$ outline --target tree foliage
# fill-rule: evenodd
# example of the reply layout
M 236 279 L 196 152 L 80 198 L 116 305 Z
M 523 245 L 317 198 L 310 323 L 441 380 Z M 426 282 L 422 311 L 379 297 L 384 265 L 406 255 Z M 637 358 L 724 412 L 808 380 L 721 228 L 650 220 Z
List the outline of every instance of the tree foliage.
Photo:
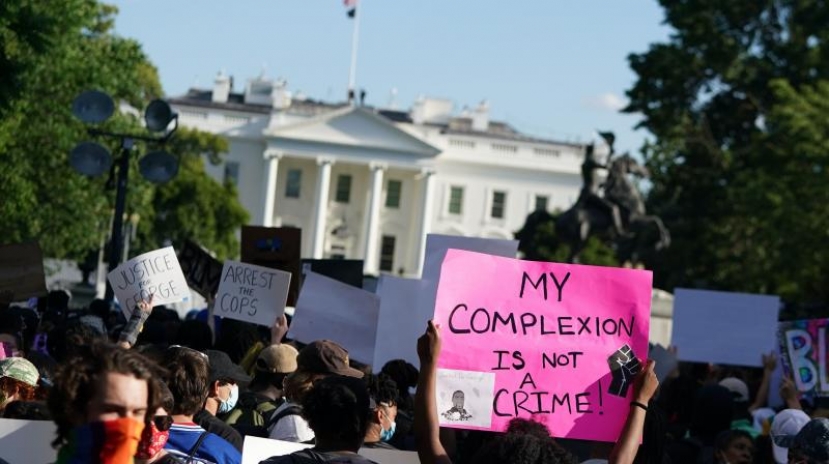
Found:
M 114 190 L 106 189 L 107 177 L 88 179 L 75 172 L 68 164 L 69 151 L 79 142 L 90 139 L 85 127 L 71 116 L 71 104 L 76 95 L 90 88 L 107 92 L 117 101 L 139 108 L 163 94 L 156 70 L 136 41 L 111 34 L 116 8 L 90 0 L 68 0 L 61 2 L 40 2 L 33 0 L 0 3 L 0 162 L 0 235 L 6 243 L 37 239 L 49 257 L 82 259 L 89 250 L 97 248 L 110 227 L 114 201 Z M 181 158 L 180 175 L 167 185 L 152 186 L 132 168 L 128 194 L 128 214 L 141 218 L 139 240 L 132 254 L 150 249 L 170 240 L 176 243 L 186 238 L 196 239 L 209 248 L 215 248 L 222 257 L 236 254 L 235 230 L 246 220 L 246 214 L 238 202 L 233 187 L 220 185 L 206 175 L 201 157 L 206 153 L 219 153 L 227 149 L 222 140 L 209 134 L 181 130 L 167 149 Z M 143 131 L 137 117 L 119 113 L 100 128 L 108 130 L 132 133 Z M 118 141 L 99 139 L 116 156 L 119 151 Z M 159 220 L 156 208 L 162 208 L 164 220 Z M 148 147 L 139 144 L 138 153 L 144 153 Z M 138 156 L 133 156 L 133 168 L 137 167 Z
M 662 217 L 672 234 L 673 246 L 656 261 L 648 264 L 656 270 L 655 284 L 663 288 L 691 286 L 728 290 L 779 294 L 791 301 L 825 301 L 829 290 L 824 284 L 829 264 L 819 246 L 829 230 L 825 192 L 827 159 L 826 122 L 829 117 L 824 80 L 829 79 L 829 3 L 812 0 L 659 0 L 672 33 L 668 42 L 653 44 L 646 53 L 630 55 L 630 65 L 639 78 L 628 92 L 630 103 L 625 111 L 642 114 L 640 125 L 654 136 L 642 149 L 654 184 L 648 196 L 648 210 Z
M 530 214 L 521 230 L 515 233 L 515 237 L 519 240 L 519 250 L 527 260 L 535 261 L 556 262 L 562 263 L 567 262 L 570 254 L 570 248 L 568 244 L 558 239 L 555 228 L 557 214 L 552 215 L 544 211 L 537 211 Z M 619 266 L 619 261 L 613 248 L 609 244 L 609 237 L 590 235 L 579 257 L 580 264 L 607 266 Z

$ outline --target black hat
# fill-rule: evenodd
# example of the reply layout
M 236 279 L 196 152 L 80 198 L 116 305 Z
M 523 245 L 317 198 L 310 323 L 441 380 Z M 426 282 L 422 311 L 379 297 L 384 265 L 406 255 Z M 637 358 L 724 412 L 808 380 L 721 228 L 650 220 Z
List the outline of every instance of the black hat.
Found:
M 209 379 L 211 383 L 217 380 L 228 379 L 243 385 L 250 383 L 251 379 L 240 366 L 232 362 L 227 354 L 221 351 L 215 350 L 206 350 L 205 353 L 208 357 L 210 370 Z
M 797 433 L 790 448 L 790 454 L 793 449 L 797 450 L 811 462 L 818 463 L 822 463 L 829 462 L 829 421 L 825 418 L 818 418 L 810 421 Z

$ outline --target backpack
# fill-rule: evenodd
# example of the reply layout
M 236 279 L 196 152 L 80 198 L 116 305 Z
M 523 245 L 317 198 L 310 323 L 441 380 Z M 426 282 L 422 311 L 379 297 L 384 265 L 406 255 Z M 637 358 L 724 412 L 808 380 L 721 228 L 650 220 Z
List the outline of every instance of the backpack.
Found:
M 269 436 L 268 429 L 270 425 L 271 417 L 276 409 L 284 403 L 284 399 L 275 400 L 266 399 L 260 396 L 250 393 L 240 397 L 239 405 L 225 418 L 225 422 L 233 427 L 243 436 L 252 436 L 266 438 Z

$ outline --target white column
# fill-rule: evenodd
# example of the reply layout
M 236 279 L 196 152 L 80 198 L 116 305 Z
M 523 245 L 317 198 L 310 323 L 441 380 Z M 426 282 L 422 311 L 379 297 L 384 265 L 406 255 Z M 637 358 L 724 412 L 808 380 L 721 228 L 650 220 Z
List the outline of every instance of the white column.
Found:
M 277 178 L 279 161 L 282 155 L 281 153 L 271 150 L 266 150 L 263 156 L 265 161 L 264 177 L 263 182 L 263 191 L 261 195 L 262 199 L 262 213 L 261 224 L 265 227 L 272 227 L 273 223 Z
M 422 216 L 420 227 L 420 238 L 417 274 L 421 276 L 424 263 L 426 243 L 427 236 L 431 231 L 431 222 L 433 214 L 435 182 L 435 171 L 428 169 L 424 169 L 420 176 L 422 187 L 422 197 L 421 210 Z
M 333 162 L 332 158 L 317 158 L 318 172 L 316 187 L 316 198 L 315 213 L 314 232 L 312 244 L 311 253 L 313 259 L 322 259 L 324 255 L 324 249 L 326 229 L 326 221 L 328 210 L 328 203 L 331 173 L 331 169 Z
M 371 175 L 371 185 L 369 193 L 369 208 L 367 216 L 365 235 L 365 246 L 364 273 L 374 275 L 378 274 L 379 264 L 378 248 L 379 244 L 379 219 L 383 185 L 384 172 L 387 166 L 380 163 L 370 163 Z

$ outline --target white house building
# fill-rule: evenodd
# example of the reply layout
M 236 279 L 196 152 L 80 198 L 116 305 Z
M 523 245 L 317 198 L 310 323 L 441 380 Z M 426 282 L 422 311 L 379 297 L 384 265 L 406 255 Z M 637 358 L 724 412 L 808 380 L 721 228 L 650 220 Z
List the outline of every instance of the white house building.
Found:
M 230 149 L 220 166 L 207 165 L 207 172 L 219 181 L 229 180 L 237 184 L 240 200 L 256 225 L 301 227 L 304 257 L 365 259 L 365 273 L 388 272 L 419 276 L 427 232 L 493 238 L 511 238 L 534 209 L 567 209 L 576 199 L 581 186 L 580 167 L 585 146 L 528 137 L 504 122 L 490 121 L 487 103 L 455 115 L 452 101 L 420 98 L 408 112 L 315 101 L 290 93 L 284 81 L 259 78 L 248 81 L 243 93 L 234 93 L 232 79 L 219 74 L 212 90 L 191 89 L 185 96 L 169 99 L 183 125 L 222 135 L 229 140 Z

